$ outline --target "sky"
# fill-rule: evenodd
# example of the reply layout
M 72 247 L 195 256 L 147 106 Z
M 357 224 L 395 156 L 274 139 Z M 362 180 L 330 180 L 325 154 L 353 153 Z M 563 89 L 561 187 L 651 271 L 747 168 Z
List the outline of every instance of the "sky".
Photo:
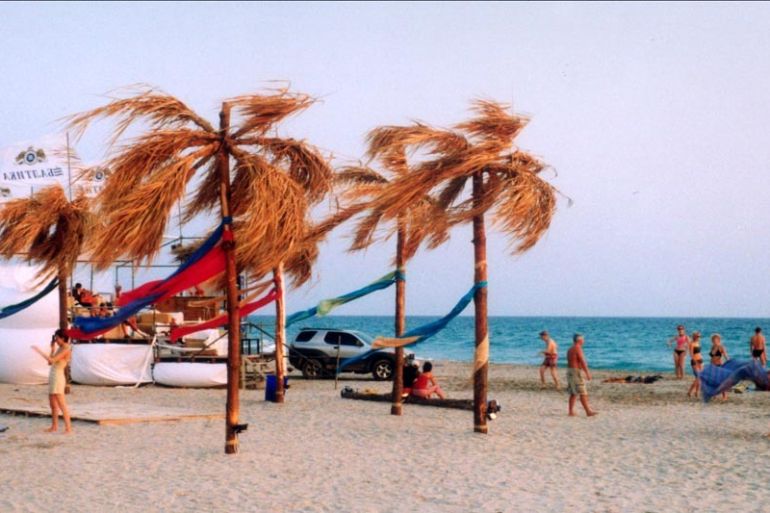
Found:
M 468 118 L 470 101 L 483 97 L 513 104 L 513 110 L 532 118 L 516 144 L 550 164 L 544 177 L 575 203 L 561 199 L 549 232 L 530 252 L 512 258 L 508 240 L 491 226 L 488 235 L 490 315 L 770 317 L 768 262 L 770 221 L 766 199 L 769 189 L 770 49 L 770 5 L 747 3 L 289 3 L 0 3 L 2 117 L 0 121 L 0 147 L 61 130 L 60 117 L 99 106 L 110 91 L 133 84 L 150 84 L 176 96 L 214 122 L 223 98 L 263 91 L 277 80 L 289 81 L 292 89 L 319 98 L 319 103 L 281 127 L 280 134 L 302 138 L 333 155 L 337 166 L 362 158 L 366 133 L 377 126 L 421 121 L 445 128 Z M 449 242 L 436 250 L 419 252 L 408 267 L 407 308 L 412 315 L 442 315 L 473 283 L 473 260 L 470 225 L 456 228 Z M 346 253 L 349 229 L 343 229 L 324 244 L 312 283 L 288 294 L 289 312 L 359 287 L 388 272 L 395 244 L 389 240 L 358 254 Z M 391 314 L 393 293 L 381 292 L 341 308 L 338 314 Z M 89 134 L 76 147 L 85 161 L 104 158 L 103 139 Z M 185 226 L 185 235 L 201 235 L 202 226 Z

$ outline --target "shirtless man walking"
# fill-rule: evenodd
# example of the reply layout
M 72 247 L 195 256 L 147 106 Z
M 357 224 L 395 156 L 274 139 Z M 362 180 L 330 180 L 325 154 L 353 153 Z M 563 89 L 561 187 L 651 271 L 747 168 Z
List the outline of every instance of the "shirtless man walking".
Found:
M 539 371 L 542 386 L 545 386 L 545 369 L 549 369 L 557 390 L 559 390 L 560 386 L 556 371 L 558 356 L 558 347 L 556 343 L 549 335 L 547 331 L 541 331 L 540 336 L 541 340 L 546 343 L 546 349 L 542 354 L 544 355 L 544 359 Z
M 581 403 L 588 417 L 591 417 L 599 413 L 591 409 L 588 403 L 588 395 L 585 383 L 581 374 L 581 369 L 585 374 L 585 379 L 591 381 L 591 375 L 582 348 L 584 341 L 583 335 L 578 334 L 573 335 L 573 346 L 567 351 L 567 359 L 568 365 L 567 374 L 569 398 L 569 416 L 576 416 L 574 409 L 576 399 L 579 395 Z
M 755 330 L 755 334 L 751 337 L 750 342 L 750 348 L 753 359 L 759 359 L 763 367 L 767 365 L 766 348 L 766 343 L 765 338 L 762 334 L 762 331 L 760 327 L 756 327 Z

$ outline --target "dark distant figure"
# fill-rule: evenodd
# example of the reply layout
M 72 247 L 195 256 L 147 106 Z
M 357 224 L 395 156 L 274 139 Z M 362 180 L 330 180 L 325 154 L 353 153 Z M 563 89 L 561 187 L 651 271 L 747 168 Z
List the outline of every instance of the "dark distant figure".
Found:
M 419 367 L 413 360 L 406 362 L 403 371 L 403 395 L 408 396 L 411 392 L 414 381 L 416 380 L 419 374 Z
M 76 283 L 72 293 L 73 298 L 81 305 L 85 307 L 94 307 L 94 297 L 90 290 L 84 289 L 81 283 Z
M 758 326 L 755 330 L 755 334 L 750 338 L 750 348 L 752 359 L 759 360 L 763 367 L 767 365 L 766 350 L 766 343 L 765 338 L 762 334 L 762 329 Z

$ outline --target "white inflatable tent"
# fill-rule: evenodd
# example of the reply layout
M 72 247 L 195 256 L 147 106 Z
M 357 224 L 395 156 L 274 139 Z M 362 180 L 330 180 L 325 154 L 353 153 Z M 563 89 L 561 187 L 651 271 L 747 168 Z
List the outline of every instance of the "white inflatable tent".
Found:
M 58 292 L 54 290 L 26 309 L 0 320 L 0 382 L 16 384 L 44 384 L 48 382 L 49 367 L 46 361 L 30 347 L 34 345 L 46 352 L 50 351 L 50 343 L 52 335 L 59 325 L 58 312 Z M 46 284 L 41 284 L 36 275 L 40 267 L 12 262 L 0 266 L 0 307 L 16 304 L 37 294 Z

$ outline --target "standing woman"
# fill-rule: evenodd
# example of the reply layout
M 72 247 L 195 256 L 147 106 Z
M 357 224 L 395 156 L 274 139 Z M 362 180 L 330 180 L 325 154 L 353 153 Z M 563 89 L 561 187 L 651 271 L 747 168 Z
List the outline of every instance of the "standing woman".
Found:
M 726 348 L 722 344 L 720 334 L 714 334 L 711 336 L 712 346 L 709 355 L 711 358 L 711 365 L 718 366 L 722 366 L 724 362 L 729 359 Z M 722 392 L 722 399 L 727 400 L 726 392 Z
M 71 421 L 65 398 L 65 388 L 66 384 L 65 369 L 71 358 L 71 347 L 69 343 L 69 337 L 63 330 L 59 329 L 54 334 L 52 338 L 50 355 L 47 355 L 36 346 L 31 346 L 50 364 L 49 379 L 49 401 L 51 409 L 52 419 L 51 427 L 46 430 L 46 432 L 56 432 L 58 428 L 58 416 L 60 410 L 65 424 L 65 433 L 72 433 Z
M 687 396 L 690 397 L 692 396 L 697 398 L 700 391 L 700 385 L 699 374 L 703 368 L 703 358 L 701 352 L 701 348 L 700 341 L 701 337 L 700 332 L 696 331 L 692 335 L 692 339 L 689 345 L 689 351 L 691 358 L 691 365 L 693 374 L 695 378 L 688 391 Z
M 670 339 L 668 343 L 670 348 L 674 342 L 675 344 L 673 356 L 675 367 L 676 379 L 684 379 L 684 372 L 685 358 L 690 342 L 690 340 L 685 331 L 684 326 L 680 325 L 677 328 L 678 334 Z

